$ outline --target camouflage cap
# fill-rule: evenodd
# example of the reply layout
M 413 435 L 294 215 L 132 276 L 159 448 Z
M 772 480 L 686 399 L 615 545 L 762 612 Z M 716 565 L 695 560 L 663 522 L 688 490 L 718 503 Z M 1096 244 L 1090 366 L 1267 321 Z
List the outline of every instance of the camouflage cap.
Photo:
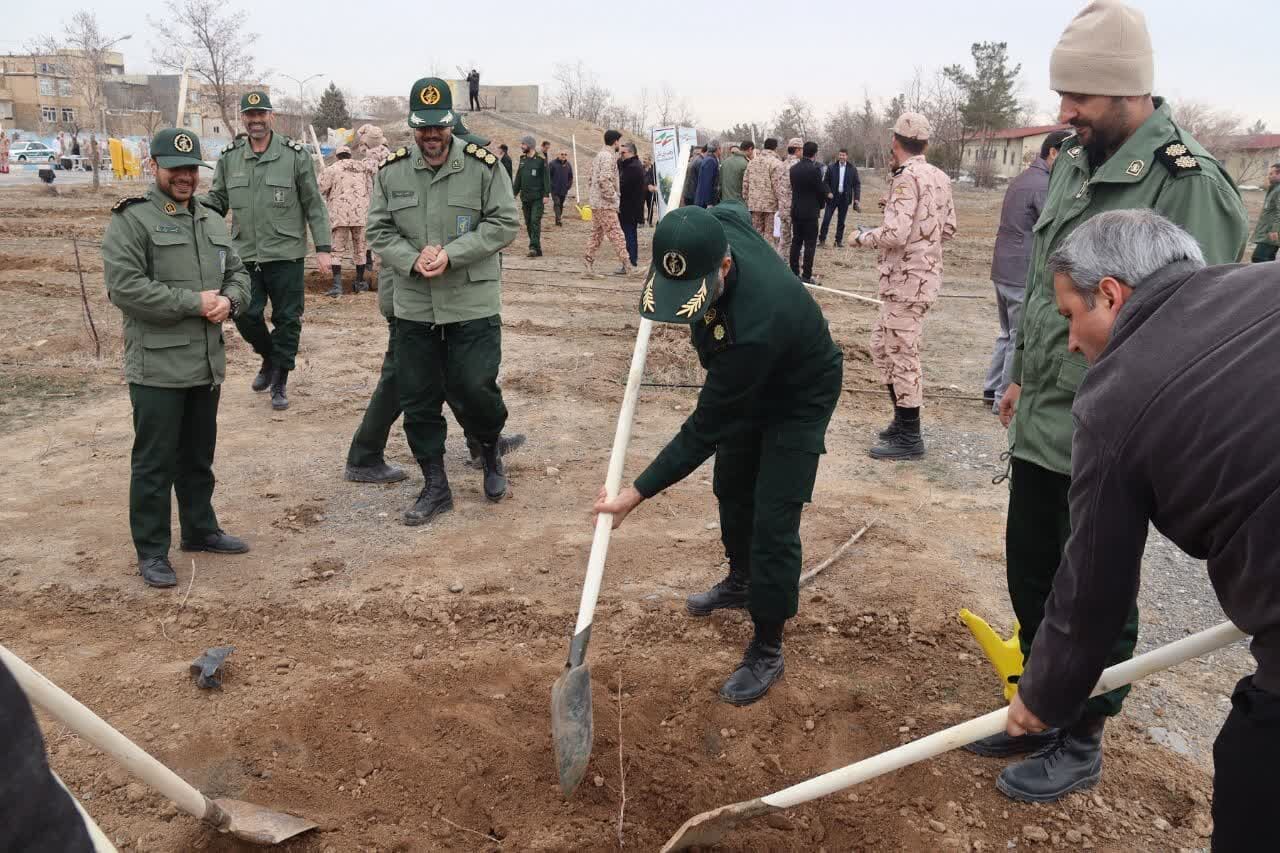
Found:
M 703 316 L 711 304 L 709 282 L 713 282 L 728 248 L 727 238 L 720 222 L 704 208 L 694 206 L 677 208 L 664 216 L 654 231 L 652 247 L 652 263 L 643 287 L 640 306 L 641 316 L 655 322 L 692 324 Z
M 266 92 L 256 90 L 245 93 L 240 100 L 240 111 L 241 113 L 253 110 L 274 111 Z
M 787 143 L 787 149 L 796 148 L 802 148 L 804 143 L 803 139 L 799 137 L 794 137 L 789 139 Z
M 452 127 L 456 118 L 452 109 L 452 95 L 449 86 L 443 79 L 436 77 L 420 78 L 414 83 L 409 95 L 410 115 L 408 121 L 409 126 L 413 128 L 432 127 Z
M 349 156 L 352 154 L 350 146 L 344 145 L 339 145 L 334 150 L 334 156 L 336 157 L 345 154 Z
M 892 132 L 907 139 L 926 141 L 930 138 L 931 129 L 928 119 L 921 114 L 913 112 L 907 112 L 898 117 Z
M 201 158 L 201 150 L 198 136 L 194 132 L 184 128 L 169 128 L 158 131 L 150 142 L 149 154 L 161 168 L 169 169 L 193 166 L 211 168 Z

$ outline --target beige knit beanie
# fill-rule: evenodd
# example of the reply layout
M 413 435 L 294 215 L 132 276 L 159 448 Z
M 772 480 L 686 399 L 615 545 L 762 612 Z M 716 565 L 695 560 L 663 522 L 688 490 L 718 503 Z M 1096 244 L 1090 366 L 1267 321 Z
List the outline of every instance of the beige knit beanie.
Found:
M 1154 63 L 1150 38 L 1142 12 L 1117 0 L 1096 0 L 1087 5 L 1068 25 L 1052 53 L 1050 65 L 1050 88 L 1055 91 L 1086 95 L 1131 96 L 1147 95 L 1153 91 Z

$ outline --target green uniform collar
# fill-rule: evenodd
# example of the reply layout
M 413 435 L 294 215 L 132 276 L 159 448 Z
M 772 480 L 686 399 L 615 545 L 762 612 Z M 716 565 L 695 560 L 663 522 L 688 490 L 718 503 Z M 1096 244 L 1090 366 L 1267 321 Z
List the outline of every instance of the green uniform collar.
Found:
M 1165 144 L 1182 138 L 1173 120 L 1171 108 L 1163 98 L 1153 98 L 1156 110 L 1148 118 L 1107 161 L 1090 175 L 1089 170 L 1088 154 L 1075 136 L 1068 137 L 1061 146 L 1060 160 L 1065 158 L 1072 168 L 1085 174 L 1091 184 L 1104 183 L 1131 184 L 1141 182 L 1153 166 L 1160 166 L 1156 158 L 1156 152 Z
M 204 206 L 197 203 L 194 196 L 187 204 L 178 203 L 160 189 L 157 185 L 153 184 L 147 193 L 147 197 L 155 208 L 160 212 L 168 216 L 190 215 L 192 211 L 187 207 L 189 205 L 203 212 Z
M 413 159 L 413 166 L 415 170 L 429 170 L 434 173 L 432 181 L 438 180 L 449 175 L 463 171 L 467 156 L 464 149 L 466 144 L 460 137 L 453 136 L 447 157 L 444 163 L 438 167 L 433 167 L 428 164 L 420 149 L 416 145 L 410 155 Z
M 281 156 L 281 148 L 283 143 L 280 140 L 280 136 L 271 130 L 271 136 L 267 148 L 260 154 L 253 150 L 251 139 L 246 138 L 245 143 L 245 155 L 246 159 L 257 159 L 263 162 L 268 162 L 277 159 Z

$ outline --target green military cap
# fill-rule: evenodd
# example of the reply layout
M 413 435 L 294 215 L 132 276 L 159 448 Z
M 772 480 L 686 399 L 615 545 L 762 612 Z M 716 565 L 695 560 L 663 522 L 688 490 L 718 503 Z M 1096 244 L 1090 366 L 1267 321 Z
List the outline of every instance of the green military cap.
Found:
M 472 143 L 479 147 L 485 147 L 489 144 L 490 140 L 473 133 L 466 128 L 462 120 L 462 116 L 460 114 L 456 116 L 452 129 L 453 135 L 468 143 Z
M 193 132 L 184 128 L 169 128 L 157 131 L 150 144 L 150 155 L 160 167 L 169 169 L 190 166 L 210 167 L 203 161 L 198 136 Z
M 692 324 L 703 316 L 711 304 L 710 291 L 728 248 L 728 241 L 722 226 L 711 213 L 701 207 L 684 207 L 673 210 L 663 217 L 655 230 L 653 238 L 653 260 L 642 293 L 640 311 L 642 316 L 655 322 Z
M 410 94 L 410 114 L 408 122 L 409 126 L 414 128 L 434 126 L 452 127 L 456 119 L 452 109 L 452 97 L 450 88 L 443 79 L 435 77 L 421 78 L 413 84 Z
M 248 92 L 242 96 L 240 103 L 240 111 L 241 113 L 253 110 L 274 111 L 267 93 L 257 90 Z

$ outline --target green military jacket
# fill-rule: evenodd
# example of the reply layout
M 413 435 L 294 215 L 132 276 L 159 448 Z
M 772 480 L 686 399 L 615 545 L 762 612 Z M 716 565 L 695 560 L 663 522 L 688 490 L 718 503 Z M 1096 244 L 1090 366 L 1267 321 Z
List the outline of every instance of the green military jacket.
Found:
M 1266 194 L 1252 238 L 1255 243 L 1270 245 L 1279 245 L 1276 240 L 1271 239 L 1268 235 L 1280 231 L 1280 182 L 1271 186 Z
M 155 186 L 143 196 L 124 199 L 115 205 L 103 241 L 104 277 L 110 301 L 123 312 L 125 373 L 128 383 L 167 388 L 183 388 L 221 384 L 225 375 L 225 349 L 221 326 L 202 318 L 200 291 L 215 290 L 230 298 L 242 314 L 250 302 L 249 277 L 228 236 L 225 221 L 193 200 L 190 207 L 176 204 Z
M 233 217 L 232 236 L 238 253 L 244 262 L 264 262 L 301 259 L 308 254 L 306 229 L 309 225 L 317 252 L 329 252 L 332 240 L 327 208 L 318 189 L 312 158 L 301 144 L 274 132 L 267 148 L 260 155 L 253 151 L 246 136 L 238 137 L 222 154 L 217 163 L 210 192 L 199 200 L 224 215 L 230 210 Z
M 726 158 L 720 167 L 721 202 L 727 202 L 732 201 L 743 202 L 743 183 L 749 162 L 743 154 L 737 153 Z
M 1053 168 L 1046 203 L 1035 227 L 1024 308 L 1012 366 L 1012 381 L 1022 388 L 1010 434 L 1010 447 L 1015 457 L 1065 475 L 1071 473 L 1072 402 L 1088 367 L 1083 355 L 1067 352 L 1068 322 L 1057 311 L 1052 276 L 1047 269 L 1047 258 L 1075 228 L 1094 215 L 1110 210 L 1152 208 L 1197 237 L 1209 265 L 1237 262 L 1245 245 L 1247 218 L 1237 188 L 1222 166 L 1195 140 L 1173 122 L 1169 105 L 1157 97 L 1155 111 L 1106 163 L 1092 170 L 1087 153 L 1074 136 L 1065 139 Z
M 500 250 L 512 242 L 518 230 L 518 213 L 510 180 L 497 179 L 497 158 L 483 148 L 454 137 L 445 161 L 438 169 L 428 165 L 417 147 L 399 149 L 383 164 L 376 176 L 368 216 L 367 238 L 372 250 L 382 257 L 381 278 L 391 279 L 395 318 L 425 323 L 446 324 L 494 316 L 500 312 L 501 292 Z M 443 246 L 450 259 L 444 274 L 425 280 L 413 267 L 422 249 L 428 245 Z
M 522 155 L 513 182 L 513 192 L 518 194 L 522 200 L 535 201 L 550 195 L 551 187 L 549 169 L 546 162 L 539 154 L 530 155 Z
M 695 409 L 675 436 L 633 484 L 647 499 L 689 475 L 714 453 L 720 441 L 747 430 L 767 430 L 767 439 L 781 448 L 817 454 L 825 453 L 825 430 L 841 389 L 843 355 L 830 336 L 827 320 L 807 290 L 770 245 L 752 228 L 749 214 L 741 202 L 729 202 L 709 209 L 725 229 L 734 262 L 724 293 L 691 328 L 691 341 L 707 374 Z

